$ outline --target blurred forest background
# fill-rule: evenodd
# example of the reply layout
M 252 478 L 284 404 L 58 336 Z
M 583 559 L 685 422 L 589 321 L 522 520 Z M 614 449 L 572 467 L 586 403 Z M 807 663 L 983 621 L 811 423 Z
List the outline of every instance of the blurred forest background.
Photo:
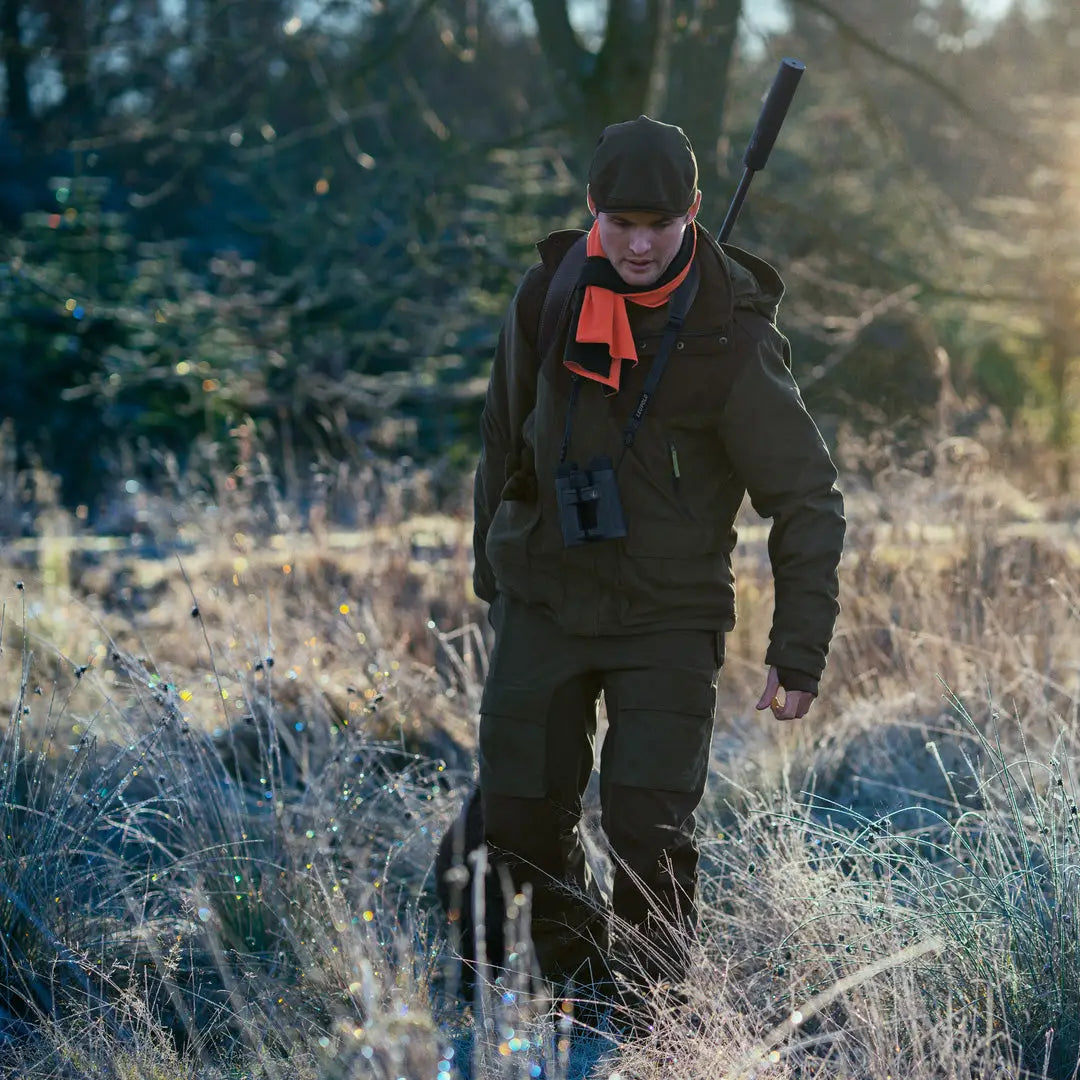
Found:
M 767 172 L 759 176 L 732 240 L 775 262 L 789 286 L 781 323 L 793 341 L 796 374 L 833 445 L 848 432 L 879 433 L 883 453 L 926 456 L 959 437 L 992 431 L 1000 465 L 1014 465 L 1047 495 L 1070 490 L 1076 367 L 1080 356 L 1080 6 L 1073 0 L 890 0 L 797 0 L 769 5 L 749 0 L 171 0 L 0 0 L 4 116 L 0 125 L 0 517 L 7 535 L 32 532 L 42 503 L 58 502 L 99 532 L 132 528 L 132 500 L 142 493 L 248 488 L 269 529 L 281 527 L 281 506 L 313 507 L 347 525 L 357 509 L 342 473 L 430 466 L 429 504 L 460 504 L 477 447 L 479 410 L 502 313 L 540 238 L 554 228 L 587 226 L 582 175 L 601 126 L 644 113 L 684 126 L 700 154 L 706 227 L 717 229 L 741 169 L 741 155 L 780 57 L 794 55 L 808 67 Z

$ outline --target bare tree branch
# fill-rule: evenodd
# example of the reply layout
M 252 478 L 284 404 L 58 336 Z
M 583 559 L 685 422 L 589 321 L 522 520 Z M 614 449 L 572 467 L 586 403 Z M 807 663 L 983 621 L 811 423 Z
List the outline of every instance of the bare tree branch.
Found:
M 759 192 L 755 199 L 759 212 L 812 228 L 819 247 L 835 251 L 840 250 L 857 257 L 867 267 L 886 272 L 897 281 L 918 286 L 920 296 L 944 300 L 961 300 L 979 304 L 1029 307 L 1038 300 L 1038 291 L 1011 290 L 990 286 L 982 288 L 966 288 L 949 285 L 923 274 L 907 263 L 899 264 L 883 256 L 880 249 L 869 242 L 857 240 L 851 232 L 837 229 L 821 216 L 810 216 L 805 207 L 774 196 L 765 192 Z
M 1043 156 L 1038 145 L 1019 133 L 1020 129 L 1012 130 L 1000 127 L 989 120 L 955 89 L 924 67 L 893 52 L 860 30 L 822 0 L 792 0 L 805 9 L 821 14 L 834 23 L 838 31 L 865 51 L 917 80 L 931 89 L 975 126 L 993 137 L 1020 147 L 1042 160 Z

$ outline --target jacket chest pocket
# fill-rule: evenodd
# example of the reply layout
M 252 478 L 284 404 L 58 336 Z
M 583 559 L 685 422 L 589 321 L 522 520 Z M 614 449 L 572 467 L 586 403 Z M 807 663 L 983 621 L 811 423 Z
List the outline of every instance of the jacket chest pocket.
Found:
M 684 495 L 694 490 L 701 492 L 717 484 L 730 482 L 733 471 L 714 423 L 675 416 L 667 418 L 663 424 L 663 434 L 665 466 L 674 489 Z
M 728 328 L 685 332 L 678 337 L 669 355 L 656 395 L 656 409 L 674 415 L 690 412 L 707 412 L 717 415 L 722 411 L 735 376 L 737 356 L 731 348 Z M 640 362 L 637 377 L 643 384 L 659 351 L 660 334 L 638 339 L 637 346 Z

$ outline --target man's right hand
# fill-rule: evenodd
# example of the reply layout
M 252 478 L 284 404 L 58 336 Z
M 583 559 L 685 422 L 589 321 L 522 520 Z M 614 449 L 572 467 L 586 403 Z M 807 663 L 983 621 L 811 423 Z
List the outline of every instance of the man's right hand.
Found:
M 769 670 L 764 691 L 755 707 L 758 712 L 770 707 L 775 718 L 783 721 L 802 718 L 807 714 L 816 696 L 810 691 L 785 691 L 782 702 L 779 696 L 781 686 L 779 674 L 776 667 L 772 666 Z

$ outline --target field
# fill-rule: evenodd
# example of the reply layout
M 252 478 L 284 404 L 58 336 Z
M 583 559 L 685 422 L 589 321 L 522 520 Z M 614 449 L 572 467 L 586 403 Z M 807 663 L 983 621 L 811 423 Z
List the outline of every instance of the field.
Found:
M 228 1078 L 513 1078 L 538 1076 L 628 1078 L 909 1078 L 1080 1075 L 1080 830 L 1076 768 L 1080 746 L 1080 581 L 1071 502 L 1028 496 L 972 451 L 918 472 L 897 467 L 847 470 L 849 545 L 842 570 L 842 612 L 819 702 L 800 725 L 783 727 L 754 710 L 773 600 L 760 524 L 748 516 L 738 559 L 740 621 L 722 674 L 710 787 L 700 816 L 702 920 L 687 1008 L 663 1007 L 655 1032 L 631 1041 L 589 1037 L 565 1017 L 553 1026 L 528 993 L 486 993 L 469 1016 L 450 1007 L 455 970 L 433 897 L 434 847 L 470 784 L 476 714 L 490 634 L 469 583 L 471 525 L 465 512 L 422 516 L 422 499 L 383 503 L 361 530 L 338 535 L 317 519 L 270 530 L 247 503 L 219 501 L 213 514 L 191 509 L 173 531 L 182 548 L 152 560 L 71 542 L 65 526 L 5 552 L 0 582 L 0 696 L 5 724 L 0 749 L 0 1067 L 7 1077 Z M 597 866 L 607 858 L 593 826 Z

